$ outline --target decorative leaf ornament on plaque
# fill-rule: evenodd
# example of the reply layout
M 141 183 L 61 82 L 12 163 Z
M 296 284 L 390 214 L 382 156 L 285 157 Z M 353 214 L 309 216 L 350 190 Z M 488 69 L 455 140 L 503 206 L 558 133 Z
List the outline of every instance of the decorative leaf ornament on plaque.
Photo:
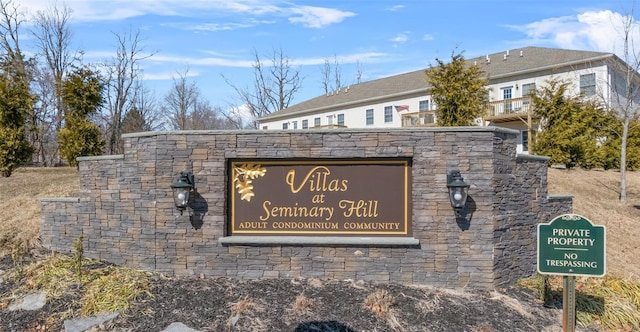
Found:
M 266 169 L 261 167 L 261 165 L 257 164 L 243 164 L 239 167 L 235 167 L 234 170 L 235 176 L 233 180 L 236 184 L 235 183 L 235 187 L 240 195 L 241 200 L 245 200 L 250 202 L 251 198 L 255 195 L 253 191 L 254 186 L 252 184 L 253 180 L 257 178 L 265 175 Z

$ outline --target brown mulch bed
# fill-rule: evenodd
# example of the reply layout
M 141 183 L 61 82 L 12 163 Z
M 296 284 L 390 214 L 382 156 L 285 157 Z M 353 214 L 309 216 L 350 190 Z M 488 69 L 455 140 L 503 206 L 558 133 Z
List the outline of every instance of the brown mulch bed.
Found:
M 347 281 L 308 279 L 270 279 L 251 281 L 234 280 L 223 278 L 189 277 L 171 278 L 155 275 L 151 279 L 151 296 L 144 296 L 134 303 L 131 309 L 114 320 L 91 331 L 161 331 L 174 322 L 180 322 L 199 331 L 421 331 L 561 331 L 561 309 L 544 307 L 530 292 L 515 288 L 494 292 L 474 290 L 449 290 L 426 287 Z M 70 289 L 59 299 L 51 300 L 41 310 L 9 312 L 0 306 L 0 332 L 19 331 L 63 331 L 63 315 L 80 318 L 79 290 Z M 0 285 L 0 299 L 6 299 L 20 282 L 6 278 Z M 11 267 L 11 261 L 0 257 L 0 270 L 8 271 Z

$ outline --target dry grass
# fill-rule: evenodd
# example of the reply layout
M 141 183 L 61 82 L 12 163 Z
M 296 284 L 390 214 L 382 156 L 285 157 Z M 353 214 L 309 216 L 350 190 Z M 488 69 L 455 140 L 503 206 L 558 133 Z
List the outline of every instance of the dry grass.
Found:
M 0 257 L 13 252 L 24 252 L 39 245 L 38 239 L 40 226 L 40 206 L 39 197 L 68 197 L 76 195 L 79 189 L 79 176 L 75 168 L 63 168 L 20 168 L 13 172 L 12 176 L 8 178 L 0 178 Z
M 364 306 L 371 311 L 381 318 L 386 319 L 391 313 L 393 302 L 394 300 L 392 295 L 388 291 L 384 290 L 377 290 L 376 292 L 372 293 L 365 299 Z
M 238 302 L 231 303 L 231 315 L 227 322 L 227 327 L 232 327 L 236 325 L 241 317 L 242 316 L 248 316 L 251 312 L 256 311 L 262 311 L 263 307 L 255 302 L 247 296 L 246 296 L 236 301 Z M 250 319 L 251 330 L 257 331 L 262 330 L 261 326 L 263 325 L 258 320 L 254 319 Z
M 608 276 L 602 278 L 580 277 L 576 279 L 576 317 L 581 326 L 599 326 L 608 331 L 640 331 L 640 282 Z M 548 276 L 538 275 L 533 277 L 520 280 L 519 285 L 539 292 L 540 300 L 556 306 L 563 297 L 563 276 Z
M 84 294 L 81 300 L 83 306 L 81 311 L 83 315 L 89 316 L 104 313 L 120 312 L 123 313 L 127 312 L 133 302 L 145 294 L 151 296 L 148 276 L 146 272 L 120 268 L 109 267 L 102 271 L 98 274 L 103 274 L 93 280 L 85 286 Z
M 391 328 L 396 331 L 400 331 L 405 330 L 401 327 L 403 326 L 399 321 L 395 310 L 393 306 L 395 299 L 387 290 L 378 290 L 368 295 L 364 302 L 364 307 L 372 312 L 382 319 L 386 321 Z
M 606 226 L 607 236 L 606 254 L 607 274 L 627 279 L 640 280 L 640 241 L 636 240 L 640 237 L 640 172 L 627 172 L 627 197 L 628 203 L 624 205 L 619 203 L 619 172 L 613 171 L 587 171 L 578 169 L 570 170 L 549 169 L 548 175 L 549 189 L 549 194 L 569 194 L 574 196 L 574 213 L 582 215 L 596 224 Z
M 577 306 L 578 310 L 577 315 L 578 320 L 584 323 L 585 326 L 594 321 L 610 330 L 614 330 L 622 326 L 636 331 L 640 330 L 640 283 L 611 277 L 606 277 L 602 278 L 585 278 L 577 285 L 576 289 L 578 293 L 576 297 Z M 602 313 L 597 315 L 593 313 Z
M 302 315 L 307 314 L 311 312 L 311 308 L 314 306 L 315 302 L 314 300 L 307 297 L 303 294 L 298 294 L 300 295 L 297 295 L 292 306 L 291 311 L 294 315 Z
M 78 274 L 76 260 L 72 257 L 60 255 L 52 255 L 52 256 L 11 272 L 10 277 L 23 280 L 24 284 L 19 288 L 14 290 L 15 294 L 27 293 L 31 290 L 45 291 L 48 299 L 60 298 L 72 289 L 82 294 L 82 306 L 81 313 L 86 316 L 102 313 L 119 312 L 127 312 L 132 302 L 144 294 L 150 295 L 148 272 L 134 270 L 110 266 L 103 266 L 96 261 L 84 259 L 82 261 L 83 267 L 82 272 Z M 13 297 L 0 299 L 0 307 L 6 307 Z M 99 266 L 94 269 L 90 266 Z

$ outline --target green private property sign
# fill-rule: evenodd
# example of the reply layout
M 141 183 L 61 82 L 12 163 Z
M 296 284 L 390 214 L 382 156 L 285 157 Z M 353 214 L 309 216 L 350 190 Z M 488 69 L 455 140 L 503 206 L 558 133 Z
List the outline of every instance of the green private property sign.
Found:
M 554 218 L 549 224 L 538 224 L 538 243 L 537 260 L 538 272 L 542 274 L 553 274 L 571 276 L 603 276 L 605 272 L 605 265 L 606 231 L 604 226 L 593 225 L 587 218 L 574 214 L 565 214 Z

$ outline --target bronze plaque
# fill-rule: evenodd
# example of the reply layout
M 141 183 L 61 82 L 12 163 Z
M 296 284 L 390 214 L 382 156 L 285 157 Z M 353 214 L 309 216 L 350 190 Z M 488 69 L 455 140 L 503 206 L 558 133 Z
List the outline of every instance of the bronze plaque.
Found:
M 231 160 L 229 166 L 229 235 L 298 235 L 411 236 L 410 200 L 411 170 L 409 159 L 368 159 L 364 160 L 286 160 Z

